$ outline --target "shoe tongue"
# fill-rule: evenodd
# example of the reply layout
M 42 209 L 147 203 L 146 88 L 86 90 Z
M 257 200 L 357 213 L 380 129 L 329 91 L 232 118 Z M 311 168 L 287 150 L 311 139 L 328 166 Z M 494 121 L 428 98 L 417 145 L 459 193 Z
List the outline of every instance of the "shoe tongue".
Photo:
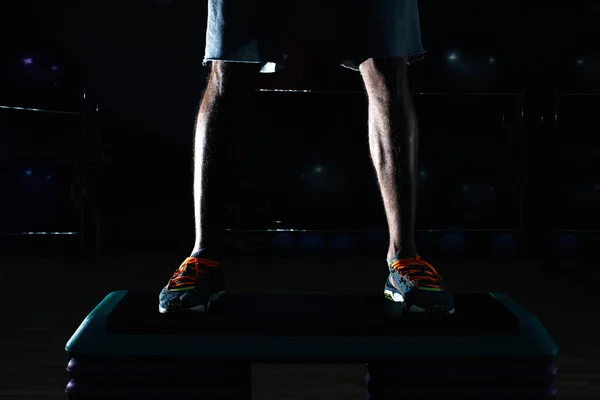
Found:
M 220 252 L 211 250 L 204 249 L 200 249 L 200 250 L 193 253 L 188 257 L 190 258 L 201 259 L 205 259 L 213 261 L 218 261 L 222 258 L 222 254 Z
M 414 256 L 412 257 L 407 257 L 401 254 L 402 250 L 399 250 L 393 258 L 387 259 L 387 261 L 388 265 L 400 259 L 407 258 L 415 258 Z
M 190 261 L 191 256 L 190 258 L 186 259 L 185 263 L 185 267 L 182 272 L 181 270 L 180 276 L 190 276 L 195 274 L 194 270 L 190 267 L 194 264 Z
M 195 252 L 190 255 L 190 258 L 201 258 L 201 256 L 206 257 L 206 249 L 201 249 Z
M 398 251 L 395 256 L 394 256 L 391 258 L 386 260 L 388 264 L 389 265 L 394 262 L 398 260 L 400 256 L 400 251 Z

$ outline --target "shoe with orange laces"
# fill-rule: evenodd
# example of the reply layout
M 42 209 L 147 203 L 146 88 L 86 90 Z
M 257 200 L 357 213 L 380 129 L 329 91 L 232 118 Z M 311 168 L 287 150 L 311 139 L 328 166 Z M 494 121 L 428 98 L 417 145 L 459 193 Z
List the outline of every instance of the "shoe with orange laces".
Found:
M 159 297 L 159 309 L 160 313 L 171 313 L 185 311 L 203 312 L 208 311 L 212 303 L 225 293 L 225 286 L 220 263 L 206 258 L 199 254 L 193 254 L 197 257 L 188 257 L 175 272 L 169 282 L 161 291 Z
M 395 302 L 403 303 L 405 309 L 411 312 L 429 312 L 453 314 L 455 310 L 454 305 L 454 301 L 452 295 L 443 284 L 442 278 L 432 265 L 423 260 L 419 255 L 413 258 L 401 258 L 399 251 L 394 258 L 387 260 L 390 273 L 385 285 L 384 292 L 385 297 Z

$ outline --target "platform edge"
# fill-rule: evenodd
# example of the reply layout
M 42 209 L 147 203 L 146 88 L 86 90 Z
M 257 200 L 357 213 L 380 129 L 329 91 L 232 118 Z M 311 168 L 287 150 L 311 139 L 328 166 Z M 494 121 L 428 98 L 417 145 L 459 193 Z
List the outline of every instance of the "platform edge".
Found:
M 106 335 L 106 321 L 109 314 L 123 298 L 127 294 L 128 290 L 118 290 L 110 293 L 89 313 L 73 334 L 66 344 L 65 349 L 68 353 L 84 353 L 89 346 L 94 346 L 101 335 Z
M 541 356 L 556 357 L 558 354 L 558 348 L 555 341 L 538 318 L 506 294 L 495 292 L 488 293 L 512 312 L 519 320 L 519 331 L 524 340 L 528 341 L 528 346 L 536 347 Z

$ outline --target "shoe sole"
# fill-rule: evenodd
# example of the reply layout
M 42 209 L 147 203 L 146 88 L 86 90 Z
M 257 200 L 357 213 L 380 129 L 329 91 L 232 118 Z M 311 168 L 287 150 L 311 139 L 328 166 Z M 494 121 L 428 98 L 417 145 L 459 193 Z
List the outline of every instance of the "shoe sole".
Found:
M 408 307 L 404 300 L 403 295 L 394 287 L 386 280 L 384 291 L 384 297 L 387 299 L 396 303 L 402 303 L 405 309 L 410 312 L 417 313 L 423 313 L 427 311 L 423 308 L 415 305 Z M 446 311 L 449 314 L 453 314 L 455 311 L 454 307 L 453 309 Z
M 159 312 L 162 314 L 172 313 L 187 312 L 191 311 L 194 312 L 199 312 L 201 313 L 209 311 L 212 303 L 217 301 L 220 297 L 227 292 L 223 290 L 218 292 L 211 294 L 207 303 L 206 306 L 202 304 L 200 305 L 184 309 L 182 308 L 180 309 L 170 310 L 159 305 Z

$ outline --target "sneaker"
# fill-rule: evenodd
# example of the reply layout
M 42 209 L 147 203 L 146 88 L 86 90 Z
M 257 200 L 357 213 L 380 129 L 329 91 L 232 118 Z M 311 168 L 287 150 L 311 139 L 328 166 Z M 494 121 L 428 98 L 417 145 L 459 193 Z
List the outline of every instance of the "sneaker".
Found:
M 209 310 L 212 302 L 216 301 L 219 297 L 225 293 L 225 288 L 223 276 L 220 263 L 210 259 L 204 258 L 199 255 L 196 257 L 188 257 L 175 272 L 167 284 L 161 291 L 159 297 L 159 313 L 169 313 L 187 311 L 204 312 Z
M 425 261 L 419 256 L 412 258 L 399 258 L 399 253 L 391 259 L 387 260 L 390 273 L 386 282 L 384 290 L 384 294 L 386 298 L 395 302 L 403 303 L 405 309 L 411 312 L 428 312 L 453 314 L 455 310 L 452 294 L 447 290 L 443 284 L 442 278 L 432 265 Z

